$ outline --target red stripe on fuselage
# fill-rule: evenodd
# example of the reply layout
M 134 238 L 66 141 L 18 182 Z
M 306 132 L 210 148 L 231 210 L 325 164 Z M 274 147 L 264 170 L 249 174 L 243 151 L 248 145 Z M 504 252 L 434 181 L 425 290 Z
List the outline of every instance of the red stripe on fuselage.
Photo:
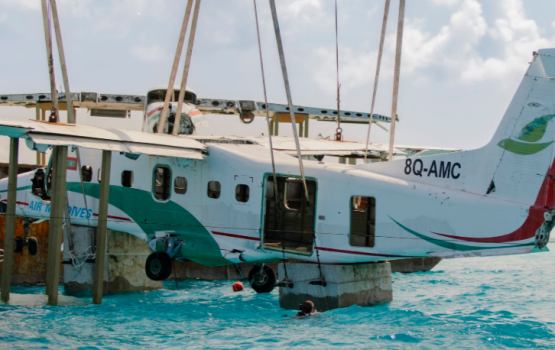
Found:
M 21 205 L 27 206 L 30 204 L 25 202 L 16 201 L 16 204 Z M 3 199 L 5 200 L 2 200 L 2 202 L 6 202 L 7 204 L 7 199 Z
M 555 174 L 555 160 L 554 162 L 546 175 L 543 182 L 534 205 L 529 208 L 529 214 L 522 226 L 513 232 L 508 234 L 494 237 L 464 237 L 431 232 L 440 236 L 469 242 L 484 243 L 505 243 L 529 239 L 535 236 L 535 233 L 545 221 L 544 216 L 546 208 L 551 209 L 555 208 L 555 198 L 553 194 L 555 190 L 555 180 L 553 177 Z
M 256 241 L 260 241 L 260 238 L 247 236 L 232 234 L 220 232 L 212 231 L 213 234 L 218 235 L 230 237 L 235 238 L 250 240 Z
M 132 220 L 128 218 L 121 217 L 108 215 L 107 214 L 107 218 L 112 219 L 126 221 L 132 222 Z M 93 216 L 98 217 L 99 215 L 100 214 L 94 213 L 93 212 Z

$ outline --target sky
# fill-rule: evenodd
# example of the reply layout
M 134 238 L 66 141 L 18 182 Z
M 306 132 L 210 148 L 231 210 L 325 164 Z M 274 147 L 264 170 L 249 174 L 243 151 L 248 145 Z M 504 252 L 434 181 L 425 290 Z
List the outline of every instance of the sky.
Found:
M 555 2 L 548 0 L 407 0 L 398 111 L 400 121 L 396 127 L 395 144 L 466 149 L 480 148 L 490 140 L 536 50 L 555 47 Z M 72 92 L 89 92 L 143 95 L 154 86 L 167 85 L 186 3 L 182 0 L 57 0 Z M 252 0 L 203 0 L 188 82 L 200 98 L 247 99 L 262 101 L 263 95 Z M 334 108 L 336 104 L 335 26 L 333 0 L 276 0 L 294 105 Z M 342 109 L 369 113 L 385 0 L 338 0 L 339 69 Z M 40 0 L 0 0 L 0 94 L 50 92 L 40 4 Z M 268 1 L 257 0 L 269 102 L 286 103 L 286 99 Z M 375 113 L 390 115 L 399 0 L 392 0 L 376 103 Z M 200 134 L 267 135 L 265 120 L 260 118 L 250 125 L 241 124 L 236 116 L 206 116 L 211 127 L 199 129 Z M 117 120 L 89 116 L 87 110 L 79 109 L 78 123 L 135 130 L 141 129 L 143 112 L 133 112 L 130 119 Z M 34 110 L 20 107 L 0 107 L 0 119 L 35 119 Z M 344 139 L 365 141 L 366 125 L 344 125 Z M 328 136 L 335 132 L 335 124 L 312 122 L 309 137 Z M 371 142 L 388 142 L 389 133 L 373 126 Z M 0 163 L 8 160 L 8 138 L 0 138 Z M 22 144 L 21 163 L 33 163 L 36 157 Z M 55 55 L 57 87 L 62 85 L 61 74 Z M 281 124 L 280 133 L 291 136 L 290 125 Z

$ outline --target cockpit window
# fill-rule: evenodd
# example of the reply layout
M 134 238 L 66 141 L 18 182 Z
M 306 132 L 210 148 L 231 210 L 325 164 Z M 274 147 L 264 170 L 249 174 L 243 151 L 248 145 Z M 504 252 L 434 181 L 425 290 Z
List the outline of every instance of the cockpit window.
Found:
M 154 90 L 149 92 L 147 96 L 147 102 L 148 104 L 156 102 L 164 102 L 166 94 L 166 90 L 165 89 L 161 89 L 159 90 Z M 190 91 L 186 91 L 185 94 L 184 98 L 184 102 L 186 102 L 196 104 L 196 95 Z M 174 90 L 174 96 L 173 101 L 178 101 L 179 97 L 179 90 Z

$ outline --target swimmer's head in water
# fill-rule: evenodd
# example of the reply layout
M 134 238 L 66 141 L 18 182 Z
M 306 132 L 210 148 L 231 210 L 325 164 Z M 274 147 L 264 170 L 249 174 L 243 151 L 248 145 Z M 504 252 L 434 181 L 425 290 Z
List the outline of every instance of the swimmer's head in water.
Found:
M 299 305 L 299 307 L 300 311 L 306 314 L 308 314 L 312 312 L 314 308 L 314 304 L 312 301 L 308 300 Z

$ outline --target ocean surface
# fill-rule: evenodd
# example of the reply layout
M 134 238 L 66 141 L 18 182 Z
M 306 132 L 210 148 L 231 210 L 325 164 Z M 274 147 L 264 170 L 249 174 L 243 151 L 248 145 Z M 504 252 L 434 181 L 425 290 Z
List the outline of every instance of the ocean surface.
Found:
M 130 293 L 105 297 L 102 305 L 55 307 L 27 307 L 0 305 L 0 348 L 21 349 L 246 349 L 333 348 L 403 348 L 442 349 L 555 348 L 555 252 L 515 256 L 443 260 L 431 273 L 393 274 L 394 302 L 374 307 L 352 307 L 330 311 L 305 319 L 292 319 L 296 311 L 279 308 L 277 288 L 272 294 L 256 294 L 250 287 L 239 293 L 232 292 L 233 281 L 180 281 L 177 289 L 174 282 L 165 282 L 163 290 L 143 293 Z M 12 287 L 13 293 L 30 294 L 44 293 L 44 287 Z M 81 299 L 90 303 L 90 297 Z

